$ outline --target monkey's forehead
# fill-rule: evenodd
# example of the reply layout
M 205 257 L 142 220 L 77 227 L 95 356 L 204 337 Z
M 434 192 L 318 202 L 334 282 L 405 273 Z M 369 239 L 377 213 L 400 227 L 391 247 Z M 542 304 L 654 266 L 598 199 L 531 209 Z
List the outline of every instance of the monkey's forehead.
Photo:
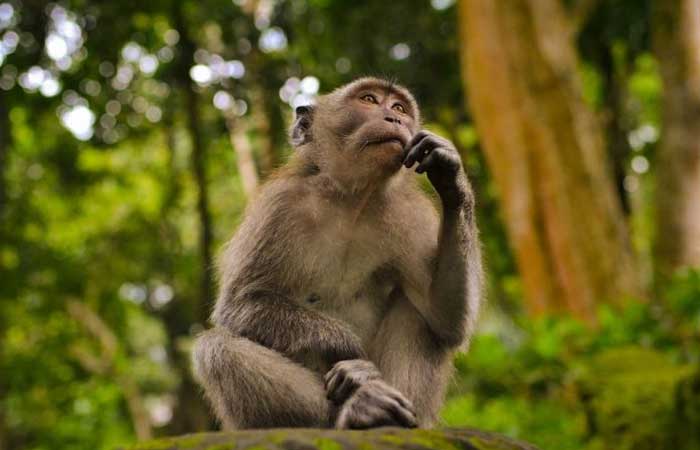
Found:
M 414 111 L 418 111 L 418 106 L 414 97 L 408 89 L 392 80 L 373 77 L 362 77 L 351 82 L 334 90 L 331 94 L 339 94 L 343 95 L 348 94 L 366 89 L 375 88 L 391 92 L 405 98 L 406 101 L 410 103 Z

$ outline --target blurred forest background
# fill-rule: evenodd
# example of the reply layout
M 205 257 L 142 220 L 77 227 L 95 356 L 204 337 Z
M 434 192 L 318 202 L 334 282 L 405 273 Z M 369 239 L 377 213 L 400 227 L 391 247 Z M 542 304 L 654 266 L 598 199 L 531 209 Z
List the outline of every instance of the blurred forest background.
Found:
M 479 218 L 488 270 L 488 304 L 470 353 L 456 358 L 457 375 L 442 416 L 448 425 L 478 427 L 520 437 L 547 449 L 700 449 L 700 141 L 700 0 L 405 0 L 400 2 L 323 0 L 207 0 L 89 1 L 0 0 L 0 449 L 108 449 L 150 437 L 213 429 L 214 425 L 189 371 L 189 350 L 193 335 L 204 328 L 215 293 L 212 265 L 220 246 L 231 234 L 256 186 L 287 158 L 286 130 L 295 106 L 360 75 L 392 76 L 416 92 L 428 127 L 456 142 L 477 193 Z

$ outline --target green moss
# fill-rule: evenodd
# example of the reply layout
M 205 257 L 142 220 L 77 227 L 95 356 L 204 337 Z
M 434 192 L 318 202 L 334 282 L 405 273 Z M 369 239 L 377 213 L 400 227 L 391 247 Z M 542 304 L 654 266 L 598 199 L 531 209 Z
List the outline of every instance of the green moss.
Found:
M 191 436 L 187 436 L 175 438 L 169 438 L 161 439 L 139 443 L 130 449 L 132 450 L 165 450 L 175 448 L 183 450 L 194 448 L 199 448 L 203 440 L 203 435 L 193 435 Z
M 246 446 L 246 450 L 270 450 L 267 446 L 261 445 L 256 445 L 247 447 Z
M 460 450 L 459 447 L 443 437 L 442 433 L 431 430 L 427 430 L 417 429 L 412 432 L 410 436 L 410 442 L 427 448 L 443 450 Z
M 474 439 L 484 437 L 486 444 L 478 448 L 485 450 L 507 450 L 521 449 L 519 445 L 497 435 L 493 435 L 493 445 L 488 445 L 490 433 L 475 433 L 469 430 L 434 430 L 378 429 L 362 431 L 323 430 L 313 429 L 296 429 L 294 430 L 267 430 L 241 431 L 226 433 L 205 433 L 197 435 L 157 440 L 137 445 L 130 450 L 186 450 L 190 449 L 205 450 L 275 450 L 280 448 L 319 450 L 367 450 L 386 449 L 427 450 L 460 450 L 477 448 L 469 444 Z
M 379 439 L 380 441 L 399 446 L 405 444 L 407 440 L 403 437 L 392 434 L 384 434 L 386 435 L 382 435 Z
M 629 347 L 605 351 L 592 360 L 589 370 L 581 383 L 589 419 L 589 431 L 597 436 L 591 444 L 592 448 L 623 450 L 653 450 L 666 447 L 672 439 L 673 429 L 676 387 L 681 380 L 688 376 L 692 369 L 687 366 L 678 366 L 656 351 L 637 347 Z
M 318 438 L 313 441 L 319 450 L 342 450 L 343 448 L 342 446 L 333 440 L 328 438 Z

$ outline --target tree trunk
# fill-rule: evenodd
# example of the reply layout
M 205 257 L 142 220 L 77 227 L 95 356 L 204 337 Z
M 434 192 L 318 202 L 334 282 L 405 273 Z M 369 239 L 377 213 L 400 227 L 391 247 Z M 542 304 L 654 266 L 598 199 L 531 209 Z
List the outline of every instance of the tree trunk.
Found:
M 206 158 L 201 127 L 199 119 L 200 115 L 198 96 L 192 89 L 186 89 L 187 105 L 187 121 L 192 145 L 191 152 L 191 161 L 194 179 L 198 189 L 197 210 L 200 225 L 199 240 L 201 272 L 200 285 L 200 300 L 196 320 L 203 324 L 208 320 L 208 307 L 213 297 L 213 280 L 212 271 L 213 267 L 212 250 L 212 243 L 213 239 L 211 217 L 208 201 L 208 189 L 206 171 Z
M 195 318 L 199 323 L 203 324 L 207 322 L 209 313 L 208 307 L 211 303 L 213 296 L 213 280 L 212 271 L 213 267 L 212 250 L 213 238 L 211 216 L 209 209 L 208 188 L 206 170 L 206 151 L 200 118 L 201 114 L 198 95 L 193 88 L 189 76 L 189 69 L 194 63 L 194 54 L 196 47 L 190 35 L 183 14 L 184 3 L 175 2 L 174 7 L 174 20 L 181 37 L 179 47 L 180 54 L 178 59 L 175 77 L 178 85 L 184 97 L 186 110 L 186 122 L 191 142 L 191 165 L 193 177 L 198 190 L 197 201 L 197 212 L 200 227 L 199 234 L 199 244 L 201 269 L 200 278 L 200 297 Z
M 238 170 L 244 192 L 247 198 L 251 197 L 257 188 L 259 181 L 257 170 L 255 164 L 251 142 L 247 134 L 247 127 L 244 120 L 238 119 L 231 113 L 226 113 L 225 119 L 230 141 L 236 155 Z
M 254 83 L 251 90 L 251 100 L 253 104 L 251 115 L 253 120 L 259 146 L 260 164 L 260 172 L 263 177 L 267 177 L 276 167 L 278 163 L 274 140 L 272 136 L 271 126 L 267 101 L 264 90 L 258 83 Z
M 189 352 L 182 349 L 180 343 L 190 336 L 190 328 L 200 312 L 199 299 L 195 296 L 177 294 L 168 307 L 159 311 L 168 335 L 168 353 L 174 367 L 181 377 L 176 393 L 177 402 L 173 411 L 173 417 L 166 429 L 166 434 L 175 435 L 213 429 L 214 422 L 201 394 L 201 389 L 193 379 L 191 368 L 191 356 Z M 180 175 L 175 164 L 177 152 L 175 130 L 175 118 L 168 112 L 164 118 L 165 139 L 168 150 L 168 183 L 161 207 L 161 216 L 163 221 L 161 238 L 168 243 L 169 253 L 176 257 L 179 253 L 179 244 L 176 225 L 171 217 L 173 207 L 177 205 L 182 188 L 179 182 Z M 175 285 L 176 270 L 170 259 L 165 259 L 163 268 L 169 277 L 169 284 Z M 177 110 L 177 105 L 170 105 L 169 111 Z
M 657 156 L 657 186 L 656 190 L 657 228 L 655 244 L 655 255 L 657 272 L 663 279 L 676 269 L 686 266 L 700 266 L 700 3 L 696 0 L 666 0 L 655 2 L 654 45 L 660 65 L 664 88 L 662 137 Z
M 468 99 L 489 165 L 500 193 L 508 232 L 522 278 L 525 298 L 530 311 L 535 314 L 566 310 L 580 318 L 593 321 L 597 302 L 619 301 L 626 296 L 640 294 L 642 290 L 631 248 L 629 236 L 604 150 L 604 142 L 600 126 L 582 100 L 571 26 L 559 0 L 462 0 L 459 13 L 462 53 L 463 80 L 468 88 Z
M 200 120 L 201 114 L 198 94 L 193 89 L 189 74 L 190 67 L 194 64 L 193 57 L 196 48 L 188 31 L 183 9 L 186 2 L 172 2 L 174 23 L 181 36 L 178 55 L 173 72 L 174 82 L 186 108 L 185 125 L 189 132 L 191 143 L 191 168 L 193 177 L 198 190 L 197 203 L 197 213 L 199 222 L 200 280 L 199 295 L 194 299 L 176 298 L 172 305 L 166 312 L 166 326 L 169 337 L 169 352 L 174 364 L 181 376 L 181 382 L 177 392 L 177 402 L 172 420 L 167 431 L 184 433 L 212 428 L 209 414 L 198 387 L 192 378 L 190 367 L 190 355 L 183 353 L 178 345 L 180 339 L 189 335 L 193 325 L 198 324 L 204 325 L 208 321 L 209 307 L 213 299 L 212 223 L 208 200 L 208 188 L 206 172 L 206 150 L 202 127 Z M 175 151 L 173 139 L 169 144 L 171 152 Z

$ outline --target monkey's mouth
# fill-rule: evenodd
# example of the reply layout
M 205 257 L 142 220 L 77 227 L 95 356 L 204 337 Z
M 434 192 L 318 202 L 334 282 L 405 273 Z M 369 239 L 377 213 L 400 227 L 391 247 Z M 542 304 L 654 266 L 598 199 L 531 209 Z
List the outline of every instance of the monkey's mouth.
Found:
M 370 141 L 367 145 L 380 145 L 393 143 L 399 145 L 402 149 L 406 144 L 405 139 L 397 136 L 387 136 L 385 137 L 381 137 Z

